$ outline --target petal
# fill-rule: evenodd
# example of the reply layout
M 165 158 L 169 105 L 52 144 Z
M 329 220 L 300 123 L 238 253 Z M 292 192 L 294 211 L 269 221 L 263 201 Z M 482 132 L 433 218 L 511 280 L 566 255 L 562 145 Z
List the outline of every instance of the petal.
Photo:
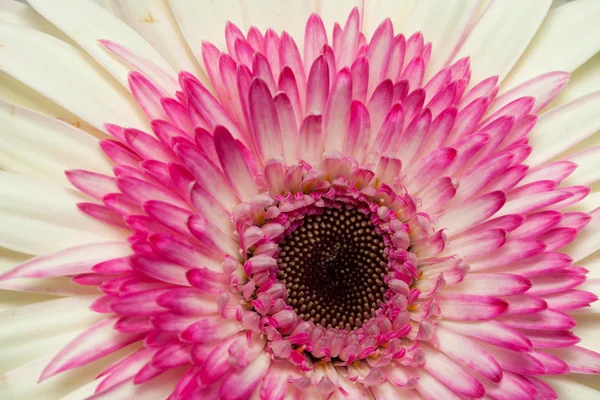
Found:
M 440 322 L 440 326 L 462 335 L 466 336 L 507 349 L 517 351 L 531 351 L 532 345 L 525 335 L 516 330 L 505 325 L 498 321 L 493 320 L 482 322 L 463 322 L 446 320 Z
M 248 154 L 244 154 L 241 149 L 240 146 L 226 129 L 222 127 L 217 127 L 214 132 L 215 148 L 225 174 L 232 186 L 236 188 L 242 199 L 247 199 L 258 193 L 258 187 L 256 186 L 252 172 L 249 167 L 247 158 L 252 157 Z
M 589 214 L 592 216 L 591 221 L 580 231 L 578 239 L 561 250 L 562 251 L 572 257 L 575 262 L 576 262 L 586 257 L 596 251 L 600 247 L 600 242 L 598 239 L 600 232 L 598 228 L 600 220 L 600 208 L 598 208 Z
M 318 165 L 323 155 L 324 148 L 322 134 L 322 117 L 319 115 L 310 115 L 305 118 L 300 128 L 299 135 L 299 157 L 314 166 Z
M 119 87 L 106 72 L 99 69 L 96 64 L 81 51 L 57 39 L 39 32 L 9 24 L 2 24 L 0 29 L 3 39 L 2 56 L 3 62 L 1 67 L 4 71 L 83 119 L 99 130 L 105 130 L 104 124 L 108 122 L 142 129 L 148 125 L 146 119 L 123 87 Z M 35 49 L 35 51 L 22 52 L 23 48 Z
M 165 88 L 170 95 L 174 95 L 177 89 L 177 77 L 175 72 L 159 53 L 155 50 L 135 31 L 105 9 L 92 2 L 81 2 L 70 0 L 60 0 L 49 7 L 47 2 L 34 0 L 29 3 L 35 10 L 69 36 L 118 80 L 123 85 L 127 87 L 127 77 L 130 70 L 127 65 L 117 60 L 108 52 L 98 45 L 98 39 L 116 41 L 126 48 L 134 49 L 137 54 L 148 63 L 154 63 L 159 73 L 152 76 L 145 76 L 154 81 L 160 86 Z M 65 8 L 71 11 L 68 13 L 64 13 Z
M 596 112 L 600 104 L 600 92 L 595 92 L 545 113 L 540 117 L 529 135 L 530 143 L 533 147 L 533 151 L 528 160 L 531 165 L 536 166 L 557 155 L 600 130 L 600 120 Z
M 352 78 L 348 69 L 343 69 L 337 75 L 333 84 L 326 108 L 323 120 L 323 128 L 324 146 L 326 151 L 334 151 L 332 150 L 342 151 L 350 122 L 350 111 L 352 99 Z
M 257 147 L 262 160 L 266 160 L 283 154 L 283 146 L 279 122 L 274 102 L 266 83 L 260 79 L 256 78 L 252 82 L 249 92 L 248 97 L 250 117 L 252 124 L 252 129 L 254 136 L 254 143 Z
M 427 371 L 447 386 L 456 393 L 475 398 L 481 397 L 486 393 L 480 382 L 467 373 L 464 369 L 459 366 L 446 356 L 439 352 L 428 348 L 424 348 L 425 352 L 425 356 L 427 361 L 424 367 Z
M 3 344 L 14 344 L 35 341 L 40 338 L 47 337 L 87 327 L 101 319 L 103 315 L 91 312 L 88 308 L 97 296 L 73 296 L 35 303 L 10 309 L 0 313 L 0 321 L 4 328 L 0 333 L 0 338 Z
M 495 382 L 499 382 L 502 378 L 502 371 L 500 367 L 493 357 L 488 354 L 484 349 L 475 342 L 468 339 L 463 336 L 444 329 L 437 328 L 435 334 L 440 341 L 438 349 L 459 362 L 481 374 L 487 378 Z
M 600 15 L 600 4 L 592 0 L 574 2 L 555 8 L 548 13 L 547 17 L 521 59 L 508 78 L 505 83 L 507 88 L 513 87 L 527 80 L 546 72 L 559 70 L 568 72 L 572 72 L 600 50 L 597 41 L 593 39 L 600 35 L 600 28 L 596 22 Z M 572 45 L 577 42 L 577 46 Z
M 169 64 L 176 71 L 187 71 L 191 72 L 206 84 L 208 80 L 205 73 L 200 67 L 186 43 L 173 14 L 167 4 L 159 2 L 122 2 L 118 0 L 104 1 L 104 6 L 139 33 Z M 132 49 L 135 47 L 127 46 Z
M 494 319 L 505 312 L 508 307 L 508 303 L 498 298 L 486 296 L 466 295 L 445 295 L 441 303 L 442 315 L 446 318 L 451 320 L 468 321 L 473 321 Z
M 450 235 L 457 235 L 488 219 L 504 206 L 506 199 L 506 193 L 498 191 L 489 193 L 471 201 L 448 212 L 441 217 L 438 222 L 440 226 L 448 229 Z
M 270 364 L 270 357 L 268 353 L 263 352 L 250 364 L 243 369 L 234 372 L 225 379 L 222 384 L 219 393 L 221 399 L 228 400 L 241 400 L 249 397 L 262 380 L 268 369 Z
M 29 278 L 40 277 L 49 277 L 73 275 L 92 271 L 92 267 L 99 263 L 110 259 L 122 257 L 130 255 L 132 251 L 129 244 L 125 242 L 104 242 L 70 248 L 53 254 L 34 258 L 1 275 L 0 280 L 29 277 Z
M 478 5 L 476 1 L 458 2 L 439 2 L 435 0 L 417 1 L 411 12 L 406 28 L 402 31 L 407 35 L 417 32 L 421 32 L 426 40 L 432 43 L 433 49 L 432 55 L 428 65 L 427 75 L 431 76 L 443 67 L 456 50 L 460 42 L 467 33 L 470 22 L 474 19 Z
M 142 338 L 139 334 L 122 334 L 112 328 L 118 317 L 104 319 L 85 331 L 72 341 L 56 355 L 44 370 L 40 378 L 41 382 L 46 379 L 61 372 L 84 365 L 92 361 L 105 356 Z
M 70 186 L 65 180 L 64 170 L 72 168 L 83 168 L 105 173 L 111 172 L 111 165 L 100 150 L 97 139 L 65 122 L 0 100 L 0 141 L 4 147 L 14 148 L 13 157 L 34 168 L 26 169 L 20 168 L 20 164 L 11 165 L 10 159 L 2 159 L 1 163 L 6 171 L 26 174 L 30 171 L 37 177 L 44 178 L 54 183 Z
M 523 4 L 516 1 L 505 1 L 492 3 L 485 11 L 480 19 L 472 29 L 454 58 L 454 61 L 466 56 L 470 57 L 472 69 L 471 82 L 477 83 L 490 75 L 499 75 L 501 82 L 515 64 L 540 26 L 552 2 L 548 0 Z

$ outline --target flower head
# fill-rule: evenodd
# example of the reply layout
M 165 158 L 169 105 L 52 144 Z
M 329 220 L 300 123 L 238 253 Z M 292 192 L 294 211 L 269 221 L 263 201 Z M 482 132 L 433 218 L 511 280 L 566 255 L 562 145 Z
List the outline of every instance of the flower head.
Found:
M 12 340 L 41 348 L 49 357 L 31 362 L 31 350 L 23 367 L 7 373 L 9 391 L 20 393 L 15 374 L 38 372 L 42 386 L 66 373 L 104 362 L 95 380 L 82 382 L 71 398 L 131 398 L 140 395 L 172 399 L 388 399 L 392 398 L 439 399 L 556 399 L 554 375 L 600 373 L 600 356 L 575 334 L 581 310 L 597 300 L 588 270 L 578 263 L 597 251 L 600 210 L 588 194 L 596 178 L 598 148 L 561 154 L 600 128 L 595 110 L 600 103 L 600 91 L 552 108 L 572 71 L 598 50 L 598 43 L 586 44 L 568 65 L 557 62 L 541 65 L 553 24 L 580 13 L 600 14 L 598 3 L 574 2 L 548 12 L 549 1 L 523 6 L 524 21 L 508 18 L 507 2 L 495 2 L 483 10 L 462 4 L 415 5 L 405 34 L 370 3 L 350 9 L 343 25 L 324 23 L 335 4 L 290 3 L 307 12 L 301 35 L 226 23 L 224 39 L 198 41 L 184 1 L 169 4 L 202 68 L 181 48 L 165 48 L 165 37 L 180 40 L 177 25 L 166 4 L 108 2 L 110 8 L 162 51 L 163 55 L 107 10 L 91 3 L 60 0 L 59 5 L 33 0 L 31 5 L 96 60 L 54 37 L 16 25 L 0 25 L 0 36 L 6 43 L 4 71 L 83 119 L 82 129 L 99 137 L 99 141 L 65 123 L 15 104 L 1 103 L 4 118 L 26 137 L 48 128 L 63 140 L 45 144 L 39 164 L 19 164 L 20 157 L 31 161 L 37 149 L 16 147 L 16 158 L 2 161 L 8 171 L 54 179 L 53 169 L 63 171 L 74 190 L 8 173 L 0 175 L 3 225 L 16 231 L 0 235 L 0 243 L 8 249 L 35 256 L 0 274 L 0 288 L 75 296 L 25 306 L 0 317 L 15 325 Z M 31 55 L 50 62 L 47 78 L 30 75 L 41 67 L 23 64 L 22 45 L 32 45 Z M 95 61 L 131 91 L 113 85 L 86 87 L 86 79 L 108 79 Z M 517 61 L 544 18 L 545 22 L 522 61 Z M 62 70 L 56 60 L 64 56 L 77 63 Z M 60 315 L 57 322 L 44 322 L 44 312 Z M 240 11 L 248 19 L 255 11 L 244 3 Z M 598 27 L 577 32 L 587 40 Z M 42 339 L 38 329 L 57 331 Z M 40 314 L 40 328 L 31 328 Z M 90 149 L 97 144 L 104 156 Z

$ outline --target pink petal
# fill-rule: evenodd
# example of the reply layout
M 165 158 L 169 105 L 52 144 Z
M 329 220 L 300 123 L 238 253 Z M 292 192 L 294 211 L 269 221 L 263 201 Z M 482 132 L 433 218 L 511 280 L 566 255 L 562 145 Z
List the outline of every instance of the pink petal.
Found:
M 131 72 L 128 77 L 128 80 L 130 88 L 134 97 L 144 112 L 150 120 L 157 119 L 167 119 L 160 101 L 163 94 L 148 79 L 138 72 Z
M 156 260 L 137 255 L 130 258 L 134 269 L 144 274 L 161 281 L 183 286 L 190 286 L 190 285 L 186 277 L 186 273 L 188 269 L 180 265 L 164 261 Z
M 470 375 L 462 368 L 446 356 L 439 352 L 428 348 L 424 348 L 426 359 L 427 361 L 424 367 L 428 372 L 447 386 L 455 393 L 466 396 L 476 398 L 481 397 L 486 393 L 481 383 Z
M 562 201 L 573 196 L 570 192 L 558 190 L 556 191 L 544 192 L 532 195 L 521 197 L 507 202 L 501 211 L 501 215 L 510 214 L 525 214 Z
M 357 8 L 353 8 L 345 24 L 340 41 L 340 46 L 339 51 L 336 51 L 336 65 L 341 68 L 349 66 L 354 59 L 355 58 L 360 30 L 361 19 Z
M 294 164 L 297 160 L 298 138 L 298 128 L 295 115 L 294 114 L 294 108 L 288 97 L 285 93 L 280 93 L 275 97 L 274 101 L 277 112 L 282 134 L 283 148 L 283 156 L 287 164 Z
M 140 204 L 144 203 L 151 200 L 156 200 L 181 207 L 186 208 L 188 207 L 181 197 L 178 196 L 167 190 L 139 179 L 130 177 L 121 177 L 117 179 L 117 185 L 122 192 L 130 198 Z
M 503 314 L 508 309 L 508 303 L 496 297 L 471 295 L 451 295 L 445 294 L 441 302 L 441 308 L 443 317 L 451 320 L 468 321 L 476 321 L 494 319 Z
M 506 242 L 506 231 L 499 229 L 492 229 L 487 231 L 465 235 L 459 238 L 451 240 L 446 247 L 445 252 L 452 254 L 457 254 L 466 259 L 477 259 L 502 247 Z
M 369 74 L 368 78 L 369 86 L 368 93 L 372 93 L 375 89 L 375 86 L 385 78 L 388 61 L 390 56 L 390 52 L 394 37 L 393 26 L 390 19 L 385 19 L 376 29 L 370 42 L 367 52 L 369 63 Z M 416 88 L 415 86 L 411 86 L 411 88 Z
M 241 198 L 250 198 L 258 193 L 258 187 L 256 186 L 252 172 L 249 167 L 246 157 L 240 148 L 241 144 L 238 144 L 230 133 L 224 127 L 217 127 L 214 132 L 215 148 L 217 153 L 223 170 L 228 180 L 237 191 Z
M 528 294 L 537 295 L 541 295 L 565 291 L 573 288 L 579 285 L 585 281 L 585 275 L 568 272 L 557 272 L 550 275 L 535 277 L 531 278 L 533 285 Z
M 305 30 L 304 49 L 304 64 L 305 70 L 308 70 L 320 54 L 324 44 L 327 44 L 327 34 L 323 22 L 318 14 L 314 13 L 309 18 L 306 24 Z
M 600 355 L 596 352 L 577 346 L 561 349 L 549 349 L 547 352 L 558 357 L 567 363 L 571 372 L 586 374 L 596 374 L 600 373 Z
M 157 304 L 156 299 L 162 294 L 166 293 L 168 289 L 153 289 L 151 290 L 133 293 L 120 296 L 111 301 L 110 306 L 112 310 L 121 315 L 126 316 L 149 316 L 161 313 L 167 311 L 165 308 Z
M 258 386 L 267 372 L 270 364 L 270 357 L 268 353 L 263 352 L 249 365 L 244 368 L 234 372 L 227 377 L 223 382 L 219 393 L 221 399 L 228 400 L 242 400 L 248 398 Z
M 391 80 L 384 80 L 375 89 L 368 102 L 367 106 L 374 132 L 379 132 L 392 106 L 394 87 Z M 375 140 L 374 135 L 371 140 L 371 141 Z M 368 143 L 371 146 L 375 143 Z M 355 81 L 353 77 L 353 84 Z
M 143 336 L 136 334 L 123 334 L 113 329 L 114 324 L 118 318 L 113 316 L 112 318 L 106 318 L 89 328 L 74 339 L 56 355 L 43 371 L 39 381 L 42 381 L 61 372 L 84 365 L 114 352 L 128 345 L 141 339 Z
M 514 328 L 545 330 L 567 330 L 573 328 L 576 324 L 575 320 L 566 314 L 555 310 L 547 309 L 537 313 L 528 315 L 522 315 L 504 316 L 499 319 L 508 326 Z
M 96 199 L 101 200 L 102 198 L 110 193 L 119 192 L 115 179 L 112 177 L 101 174 L 83 170 L 67 170 L 65 174 L 70 183 L 82 192 Z
M 297 80 L 292 70 L 289 66 L 285 66 L 281 71 L 279 77 L 278 86 L 280 91 L 286 94 L 292 106 L 295 117 L 295 120 L 298 125 L 301 121 L 303 116 L 303 106 L 304 98 L 300 98 L 300 93 Z M 280 123 L 281 130 L 285 127 L 281 126 L 281 120 Z
M 216 316 L 206 317 L 195 322 L 185 329 L 180 336 L 181 340 L 188 342 L 203 344 L 222 340 L 234 335 L 242 329 L 240 323 L 234 320 L 225 320 L 219 315 Z
M 450 331 L 438 328 L 435 332 L 435 334 L 439 340 L 439 344 L 438 349 L 457 361 L 479 373 L 494 382 L 499 382 L 502 378 L 502 371 L 495 359 L 491 356 L 479 345 L 475 342 L 468 339 L 461 335 L 453 333 Z
M 199 83 L 190 79 L 184 78 L 182 87 L 187 95 L 188 95 L 190 103 L 196 108 L 213 129 L 218 125 L 224 126 L 236 139 L 241 139 L 242 135 L 235 123 L 217 100 L 212 96 L 208 90 Z
M 284 31 L 281 36 L 279 52 L 279 59 L 280 65 L 290 67 L 297 81 L 299 92 L 299 96 L 301 100 L 305 99 L 306 93 L 306 77 L 301 57 L 297 46 L 293 38 L 288 33 Z
M 401 146 L 397 149 L 393 146 L 390 147 L 391 151 L 398 151 L 397 156 L 405 161 L 405 165 L 412 165 L 416 160 L 421 148 L 430 128 L 432 116 L 430 111 L 426 109 L 412 120 L 408 125 L 402 135 Z
M 352 79 L 350 71 L 344 67 L 337 75 L 333 83 L 326 107 L 323 120 L 323 127 L 324 147 L 326 151 L 336 150 L 342 152 L 350 121 L 350 112 L 352 100 Z
M 494 112 L 515 99 L 525 96 L 531 96 L 535 98 L 535 105 L 531 112 L 536 113 L 541 110 L 556 97 L 562 88 L 566 85 L 571 75 L 567 72 L 555 71 L 557 72 L 549 72 L 538 76 L 525 82 L 501 95 L 490 105 L 490 112 Z
M 378 152 L 381 154 L 385 154 L 389 153 L 394 154 L 398 151 L 401 145 L 400 137 L 402 133 L 404 118 L 404 112 L 402 106 L 399 104 L 395 104 L 389 111 L 371 146 L 370 151 Z
M 509 306 L 504 315 L 521 315 L 532 314 L 540 312 L 547 309 L 547 304 L 545 301 L 538 297 L 527 294 L 522 294 L 518 295 L 514 295 L 507 299 Z
M 283 145 L 281 139 L 281 134 L 280 127 L 275 106 L 268 87 L 265 82 L 257 78 L 253 79 L 249 90 L 248 99 L 254 142 L 258 149 L 260 157 L 264 160 L 278 155 L 283 154 Z
M 598 300 L 598 296 L 590 292 L 579 290 L 570 290 L 562 292 L 542 296 L 543 300 L 547 303 L 549 308 L 561 311 L 570 311 L 585 307 Z
M 0 275 L 0 280 L 5 280 L 19 278 L 44 278 L 61 276 L 74 275 L 88 272 L 92 272 L 92 267 L 100 262 L 121 257 L 126 256 L 132 253 L 129 244 L 124 242 L 106 242 L 79 246 L 63 250 L 53 254 L 33 258 Z
M 307 161 L 310 165 L 317 166 L 322 157 L 324 149 L 322 134 L 322 116 L 310 115 L 305 118 L 300 128 L 299 135 L 299 158 Z
M 202 296 L 195 288 L 175 288 L 166 291 L 157 297 L 156 302 L 160 306 L 168 309 L 175 313 L 182 315 L 208 315 L 217 313 L 219 310 L 215 300 L 207 296 Z
M 518 275 L 495 273 L 486 274 L 478 273 L 469 273 L 460 284 L 455 287 L 450 287 L 449 289 L 460 291 L 462 293 L 469 294 L 495 296 L 507 296 L 519 294 L 527 291 L 531 286 L 531 282 L 527 279 Z
M 515 329 L 509 327 L 498 321 L 493 320 L 482 322 L 464 322 L 445 320 L 440 322 L 440 326 L 462 335 L 466 336 L 507 349 L 517 351 L 531 351 L 532 345 L 527 337 Z
M 501 248 L 479 260 L 470 261 L 471 271 L 475 272 L 505 266 L 511 266 L 510 271 L 516 273 L 520 271 L 511 268 L 520 264 L 514 264 L 520 260 L 529 258 L 541 253 L 545 250 L 546 246 L 542 241 L 527 239 L 509 239 Z
M 353 155 L 360 163 L 363 160 L 367 150 L 371 127 L 368 110 L 363 104 L 357 101 L 353 101 L 351 106 L 350 117 L 350 124 L 344 147 L 344 154 Z
M 526 334 L 531 341 L 534 347 L 542 349 L 551 348 L 568 348 L 573 346 L 581 340 L 572 333 L 568 331 L 542 331 L 522 330 L 522 332 L 526 332 Z
M 201 186 L 207 188 L 211 188 L 211 194 L 226 208 L 232 207 L 240 202 L 239 201 L 218 166 L 214 165 L 208 158 L 195 147 L 183 144 L 176 145 L 176 151 L 183 163 L 196 179 Z

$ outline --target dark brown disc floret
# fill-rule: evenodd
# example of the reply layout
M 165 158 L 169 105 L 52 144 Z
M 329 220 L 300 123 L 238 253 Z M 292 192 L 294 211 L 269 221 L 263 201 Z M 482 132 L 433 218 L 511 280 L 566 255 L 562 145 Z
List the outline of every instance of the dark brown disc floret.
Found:
M 365 321 L 373 317 L 379 305 L 383 302 L 387 286 L 384 281 L 388 261 L 383 238 L 377 232 L 369 217 L 356 208 L 324 209 L 322 214 L 303 217 L 303 223 L 286 237 L 280 245 L 280 251 L 278 257 L 278 279 L 286 286 L 288 294 L 287 302 L 301 318 L 327 328 L 337 328 L 352 330 L 361 327 Z

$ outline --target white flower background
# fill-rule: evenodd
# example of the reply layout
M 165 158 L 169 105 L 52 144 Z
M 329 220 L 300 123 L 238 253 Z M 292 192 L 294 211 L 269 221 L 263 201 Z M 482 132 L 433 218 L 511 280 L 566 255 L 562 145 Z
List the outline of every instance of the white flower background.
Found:
M 67 277 L 36 280 L 0 283 L 0 374 L 0 399 L 51 399 L 63 396 L 94 379 L 98 372 L 131 350 L 125 349 L 81 368 L 63 373 L 36 386 L 37 378 L 49 358 L 83 329 L 99 319 L 89 308 L 89 295 L 95 288 L 74 285 Z M 522 57 L 504 80 L 507 87 L 549 70 L 573 70 L 570 81 L 563 91 L 545 110 L 551 109 L 600 90 L 600 18 L 577 14 L 576 28 L 566 28 L 559 17 L 560 7 L 572 1 L 555 0 L 539 32 L 523 34 L 533 37 Z M 30 74 L 33 84 L 27 86 L 0 69 L 0 99 L 61 119 L 97 137 L 106 137 L 97 128 L 111 112 L 126 114 L 133 100 L 123 99 L 121 103 L 100 103 L 88 100 L 112 91 L 127 93 L 106 71 L 100 72 L 110 90 L 97 81 L 67 89 L 71 98 L 66 101 L 41 95 L 34 88 L 40 86 L 61 86 L 69 82 L 64 72 L 77 71 L 78 65 L 93 62 L 91 57 L 76 57 L 46 64 L 44 60 L 53 54 L 39 54 L 24 46 L 23 71 Z M 70 141 L 55 142 L 55 136 L 25 135 L 17 137 L 7 130 L 0 118 L 0 169 L 48 181 L 47 191 L 41 192 L 32 186 L 28 196 L 39 199 L 25 211 L 52 221 L 72 218 L 75 208 L 69 204 L 59 204 L 60 199 L 53 196 L 53 185 L 69 186 L 62 173 L 65 168 L 92 168 L 100 152 L 89 155 L 65 148 L 74 144 Z M 195 31 L 180 32 L 174 17 L 166 8 L 166 1 L 128 0 L 139 3 L 139 7 L 126 7 L 127 0 L 95 1 L 108 9 L 136 30 L 175 67 L 203 75 L 191 49 L 186 43 Z M 245 1 L 244 22 L 239 14 L 229 14 L 232 2 L 201 0 L 192 7 L 187 24 L 206 24 L 208 31 L 197 35 L 197 40 L 208 39 L 222 46 L 224 21 L 230 19 L 264 29 L 272 25 L 276 29 L 302 32 L 307 15 L 293 15 L 282 1 Z M 574 146 L 565 146 L 570 130 L 558 121 L 546 126 L 544 135 L 537 134 L 530 138 L 533 148 L 569 148 L 552 158 L 560 159 L 600 144 L 600 101 L 596 101 L 591 109 L 581 110 L 577 115 L 587 131 L 595 132 Z M 45 227 L 34 223 L 11 225 L 10 212 L 5 209 L 16 200 L 8 184 L 0 186 L 0 214 L 5 222 L 0 228 L 0 273 L 30 258 L 26 252 L 9 250 L 10 244 L 23 240 L 35 241 L 36 232 L 42 232 Z M 496 46 L 499 50 L 498 57 L 472 57 L 473 82 L 501 72 L 495 66 L 502 58 L 502 42 L 511 35 L 508 28 L 520 29 L 519 18 L 524 17 L 517 10 L 539 0 L 495 0 L 512 2 L 515 14 L 486 31 L 481 46 Z M 17 24 L 43 31 L 78 47 L 73 40 L 27 6 L 19 7 L 9 0 L 0 0 L 0 21 Z M 552 379 L 552 385 L 562 399 L 600 399 L 600 379 L 595 375 L 567 375 Z M 600 305 L 597 301 L 590 309 L 574 313 L 579 325 L 574 332 L 585 340 L 581 345 L 600 353 Z M 600 151 L 595 151 L 595 160 L 589 160 L 578 174 L 588 174 L 593 192 L 573 208 L 578 211 L 589 211 L 600 205 Z M 577 264 L 591 271 L 584 289 L 600 293 L 600 251 Z M 405 34 L 412 34 L 406 15 L 401 13 L 402 5 L 393 4 L 397 24 L 408 28 Z M 41 251 L 55 251 L 58 244 L 46 239 L 35 243 Z M 344 18 L 356 2 L 341 0 L 335 4 L 344 11 L 336 13 Z M 48 202 L 62 215 L 45 215 L 43 208 Z M 590 231 L 586 240 L 600 243 L 600 231 Z M 600 0 L 573 0 L 590 2 L 598 17 Z M 215 21 L 201 13 L 204 7 L 214 13 Z M 383 19 L 390 8 L 375 6 Z M 12 291 L 10 285 L 27 289 L 27 293 Z M 364 28 L 371 34 L 378 22 Z M 483 0 L 479 10 L 483 10 L 490 0 Z M 57 7 L 56 14 L 71 12 Z M 146 18 L 139 10 L 151 10 Z M 53 76 L 62 76 L 64 80 L 52 81 Z M 412 4 L 415 0 L 404 0 L 401 4 Z M 51 307 L 44 302 L 57 299 Z M 102 230 L 94 233 L 102 239 Z M 168 373 L 157 379 L 169 379 Z M 80 143 L 82 150 L 89 143 Z M 332 23 L 326 20 L 328 30 Z M 81 110 L 77 117 L 74 109 Z

